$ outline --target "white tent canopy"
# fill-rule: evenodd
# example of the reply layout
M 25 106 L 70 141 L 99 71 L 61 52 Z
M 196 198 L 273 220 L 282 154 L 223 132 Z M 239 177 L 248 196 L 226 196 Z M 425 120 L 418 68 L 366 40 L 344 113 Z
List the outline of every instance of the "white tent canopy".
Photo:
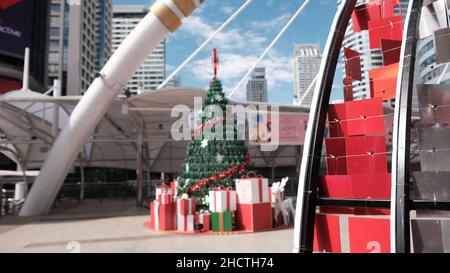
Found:
M 206 98 L 206 91 L 198 89 L 177 88 L 148 92 L 129 98 L 122 96 L 117 98 L 112 106 L 88 139 L 80 156 L 74 166 L 79 166 L 82 159 L 83 167 L 101 167 L 131 169 L 136 169 L 137 163 L 137 144 L 141 136 L 144 144 L 144 160 L 147 170 L 154 172 L 176 173 L 180 171 L 186 155 L 187 141 L 178 142 L 172 140 L 170 131 L 174 121 L 179 118 L 171 118 L 171 109 L 177 105 L 184 105 L 194 109 L 194 97 Z M 59 129 L 66 125 L 69 116 L 81 97 L 52 97 L 29 91 L 13 91 L 0 97 L 0 151 L 17 163 L 18 167 L 27 170 L 40 169 L 45 160 L 54 140 L 52 133 L 54 105 L 59 105 Z M 272 160 L 276 160 L 276 166 L 294 166 L 298 165 L 297 150 L 282 146 L 273 153 L 261 152 L 258 146 L 250 146 L 250 151 L 255 167 L 268 167 L 272 165 Z M 280 112 L 309 113 L 309 108 L 289 105 L 280 105 Z M 230 100 L 230 104 L 240 104 L 245 106 L 249 104 Z

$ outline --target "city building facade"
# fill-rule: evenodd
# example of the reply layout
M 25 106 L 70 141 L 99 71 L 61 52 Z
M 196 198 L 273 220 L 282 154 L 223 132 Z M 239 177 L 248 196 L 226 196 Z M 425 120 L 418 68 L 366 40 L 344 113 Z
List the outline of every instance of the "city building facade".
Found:
M 294 47 L 294 91 L 294 104 L 310 105 L 312 100 L 313 94 L 313 89 L 309 94 L 304 96 L 306 91 L 313 81 L 318 72 L 320 68 L 322 58 L 320 54 L 320 45 L 316 44 L 295 44 Z
M 266 68 L 264 67 L 259 67 L 255 68 L 250 78 L 247 83 L 247 101 L 252 102 L 267 102 L 268 100 L 268 90 L 266 76 L 265 78 L 266 72 Z
M 132 78 L 128 83 L 126 87 L 131 94 L 135 94 L 147 91 L 156 90 L 166 77 L 166 73 L 165 69 L 166 65 L 166 42 L 162 41 L 136 72 Z M 146 6 L 134 5 L 115 5 L 113 9 L 112 44 L 112 50 L 114 51 L 119 47 L 121 43 L 149 11 Z

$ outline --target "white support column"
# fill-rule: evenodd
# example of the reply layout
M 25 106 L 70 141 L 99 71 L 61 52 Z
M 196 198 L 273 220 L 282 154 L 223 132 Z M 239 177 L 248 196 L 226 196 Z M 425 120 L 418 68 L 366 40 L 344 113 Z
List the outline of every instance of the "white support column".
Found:
M 59 106 L 56 102 L 54 105 L 53 112 L 52 135 L 52 136 L 56 138 L 58 136 L 59 130 Z M 60 80 L 54 80 L 53 87 L 53 97 L 55 97 L 56 98 L 61 96 L 61 84 Z
M 118 94 L 122 91 L 124 86 L 154 49 L 170 32 L 174 32 L 181 24 L 181 19 L 177 15 L 178 11 L 173 11 L 174 7 L 166 5 L 168 1 L 173 2 L 185 16 L 189 16 L 195 9 L 198 3 L 191 0 L 166 0 L 164 1 L 156 1 L 150 12 L 127 37 L 111 57 L 87 91 L 73 112 L 67 124 L 56 140 L 44 164 L 20 213 L 21 216 L 31 216 L 44 214 L 48 212 L 52 205 L 68 172 L 87 139 L 109 108 Z

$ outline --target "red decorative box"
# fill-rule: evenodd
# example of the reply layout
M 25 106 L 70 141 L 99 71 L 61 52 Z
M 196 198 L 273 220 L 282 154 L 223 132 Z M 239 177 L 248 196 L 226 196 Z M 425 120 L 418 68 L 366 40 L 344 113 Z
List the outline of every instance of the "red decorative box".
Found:
M 326 139 L 327 160 L 328 175 L 366 174 L 387 173 L 387 168 L 386 141 L 384 136 L 360 136 L 362 137 L 339 138 L 334 138 Z
M 195 214 L 196 208 L 196 200 L 193 198 L 182 198 L 176 200 L 176 211 L 177 215 L 183 215 L 183 216 L 187 215 L 191 215 Z
M 351 253 L 390 253 L 390 220 L 388 219 L 363 218 L 359 217 L 349 217 L 348 224 L 349 228 L 349 232 L 350 248 Z
M 193 216 L 195 217 L 194 220 L 195 225 L 200 224 L 204 225 L 203 226 L 203 231 L 205 231 L 206 232 L 211 230 L 211 213 L 197 213 Z
M 397 79 L 398 75 L 399 63 L 395 63 L 393 64 L 374 69 L 369 72 L 370 83 L 371 89 L 371 94 L 372 98 L 380 98 L 383 100 L 390 100 L 395 98 L 396 96 Z
M 351 77 L 352 79 L 361 81 L 362 79 L 362 73 L 361 66 L 360 53 L 357 51 L 353 50 L 349 48 L 344 48 L 345 64 L 345 69 L 346 75 L 347 77 Z
M 377 98 L 373 99 L 370 99 L 354 101 L 350 101 L 343 103 L 330 105 L 328 113 L 330 136 L 333 137 L 343 137 L 369 135 L 383 135 L 385 132 L 385 127 L 382 100 L 381 98 Z
M 382 39 L 381 42 L 381 46 L 382 48 L 384 65 L 389 65 L 394 64 L 399 62 L 400 60 L 401 49 L 402 41 L 394 40 Z
M 370 49 L 381 49 L 381 39 L 398 40 L 402 40 L 403 29 L 402 16 L 392 16 L 394 17 L 389 17 L 376 20 L 372 20 L 368 22 L 369 29 Z
M 370 3 L 366 4 L 363 4 L 356 7 L 355 7 L 354 11 L 352 15 L 353 27 L 354 32 L 359 32 L 363 30 L 368 30 L 369 28 L 369 21 L 375 20 L 379 20 L 381 18 L 380 9 L 379 5 L 373 4 L 374 3 Z
M 367 199 L 382 199 L 386 200 L 390 199 L 391 189 L 391 173 L 377 173 L 372 175 L 368 174 L 343 175 L 325 176 L 321 178 L 319 189 L 319 196 L 331 198 L 344 198 Z
M 341 253 L 340 225 L 340 221 L 339 216 L 323 215 L 319 214 L 315 216 L 314 239 L 314 244 L 313 251 L 316 252 Z
M 258 231 L 267 230 L 272 228 L 272 219 L 273 221 L 272 212 L 272 208 L 270 203 L 261 203 L 257 204 L 238 204 L 238 209 L 236 215 L 236 221 L 238 229 L 242 230 L 251 231 Z
M 175 229 L 175 218 L 174 205 L 173 203 L 167 204 L 161 204 L 155 201 L 150 204 L 150 214 L 151 218 L 150 225 L 151 229 L 158 231 L 169 231 Z

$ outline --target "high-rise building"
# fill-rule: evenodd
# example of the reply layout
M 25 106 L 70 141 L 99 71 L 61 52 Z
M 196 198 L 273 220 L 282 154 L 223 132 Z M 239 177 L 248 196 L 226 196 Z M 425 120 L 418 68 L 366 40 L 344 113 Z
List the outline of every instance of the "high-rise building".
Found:
M 62 84 L 63 93 L 66 93 L 67 71 L 68 42 L 69 22 L 69 4 L 63 0 L 51 0 L 50 19 L 49 44 L 48 65 L 48 84 L 52 85 L 54 80 L 57 79 L 61 80 Z
M 318 72 L 320 68 L 321 60 L 320 49 L 320 45 L 316 44 L 295 44 L 294 47 L 294 88 L 295 92 L 294 97 L 294 104 L 299 104 L 300 102 L 304 105 L 310 105 L 312 101 L 313 93 L 314 92 L 310 92 L 305 98 L 304 96 L 306 91 L 313 81 Z M 302 103 L 300 100 L 304 97 Z
M 166 44 L 163 40 L 155 49 L 136 72 L 127 85 L 127 89 L 134 95 L 142 90 L 145 91 L 155 90 L 165 79 L 166 49 Z M 121 43 L 149 11 L 147 7 L 138 5 L 116 5 L 112 8 L 114 13 L 113 20 L 113 27 L 112 34 L 113 44 L 112 46 L 114 51 L 119 47 Z
M 84 93 L 88 88 L 94 79 L 96 74 L 107 60 L 111 53 L 112 0 L 82 0 L 78 1 L 72 1 L 69 9 L 69 34 L 67 78 L 67 95 L 79 95 Z
M 255 68 L 247 84 L 247 101 L 252 102 L 267 102 L 268 100 L 268 94 L 267 81 L 265 77 L 266 71 L 267 70 L 263 67 L 259 67 Z
M 370 84 L 369 71 L 379 67 L 383 66 L 383 57 L 381 49 L 370 49 L 369 31 L 353 32 L 353 22 L 350 20 L 343 43 L 343 47 L 352 49 L 360 53 L 362 73 L 362 81 L 354 81 L 353 84 L 354 99 L 357 100 L 368 98 L 370 98 Z M 408 0 L 400 0 L 400 5 L 396 9 L 396 15 L 401 13 L 405 19 L 408 4 Z M 358 4 L 368 3 L 371 0 L 359 0 Z M 337 0 L 338 7 L 341 4 L 342 0 Z M 342 65 L 344 73 L 345 74 L 344 62 L 342 60 Z
M 47 70 L 48 40 L 50 0 L 24 0 L 22 1 L 1 1 L 0 10 L 0 94 L 15 90 L 20 89 L 22 85 L 22 77 L 24 62 L 24 53 L 26 47 L 30 48 L 30 78 L 29 85 L 32 90 L 40 92 L 45 91 L 47 86 Z

